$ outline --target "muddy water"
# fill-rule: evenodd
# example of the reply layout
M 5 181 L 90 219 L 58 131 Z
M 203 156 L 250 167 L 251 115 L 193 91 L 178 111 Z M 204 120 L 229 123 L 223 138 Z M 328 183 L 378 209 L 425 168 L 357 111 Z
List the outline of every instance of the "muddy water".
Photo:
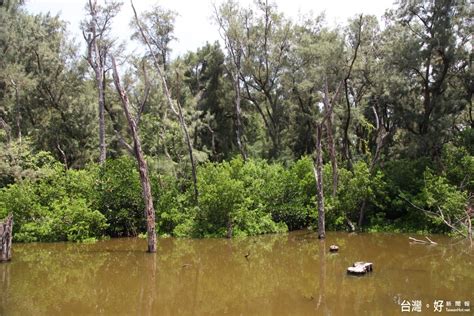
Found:
M 118 315 L 379 315 L 402 315 L 402 301 L 422 300 L 422 315 L 434 314 L 434 300 L 444 300 L 443 314 L 455 315 L 474 314 L 472 306 L 470 313 L 446 312 L 446 305 L 449 300 L 453 309 L 458 300 L 463 308 L 467 301 L 474 306 L 474 250 L 469 250 L 465 242 L 458 243 L 444 236 L 432 236 L 440 245 L 433 246 L 410 244 L 406 234 L 363 234 L 329 233 L 325 242 L 318 241 L 314 233 L 302 231 L 286 234 L 264 236 L 232 240 L 215 239 L 193 240 L 167 238 L 159 240 L 158 254 L 154 255 L 145 253 L 146 241 L 138 239 L 116 239 L 88 245 L 63 243 L 14 244 L 13 262 L 0 265 L 0 315 L 88 315 L 95 314 Z M 374 262 L 374 272 L 363 277 L 346 276 L 346 268 L 354 262 L 365 260 Z M 340 245 L 340 253 L 330 254 L 327 250 L 332 243 Z

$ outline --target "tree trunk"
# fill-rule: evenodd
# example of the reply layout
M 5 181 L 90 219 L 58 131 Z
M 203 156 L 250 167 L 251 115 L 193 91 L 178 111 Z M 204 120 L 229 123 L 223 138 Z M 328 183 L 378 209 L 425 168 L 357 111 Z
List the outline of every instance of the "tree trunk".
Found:
M 15 83 L 15 100 L 17 113 L 16 117 L 17 133 L 17 137 L 20 144 L 22 141 L 21 124 L 22 118 L 21 107 L 19 101 L 18 88 Z
M 333 136 L 332 125 L 332 115 L 329 115 L 326 125 L 328 138 L 328 143 L 331 162 L 332 168 L 332 177 L 333 181 L 332 186 L 332 196 L 335 197 L 337 192 L 338 182 L 338 169 L 336 153 L 335 145 Z
M 98 100 L 99 122 L 99 153 L 100 151 L 99 159 L 99 163 L 102 164 L 106 161 L 106 154 L 105 131 L 105 107 L 104 86 L 103 84 L 104 80 L 103 73 L 102 69 L 96 69 L 96 79 L 98 91 Z
M 322 171 L 323 163 L 321 141 L 322 135 L 322 128 L 320 124 L 317 127 L 315 160 L 313 165 L 313 169 L 316 180 L 317 188 L 317 194 L 318 216 L 318 239 L 325 239 L 325 216 L 324 203 L 323 180 Z
M 351 118 L 351 105 L 349 100 L 348 83 L 348 79 L 345 79 L 344 82 L 345 96 L 346 100 L 347 116 L 344 125 L 344 132 L 343 149 L 343 153 L 345 160 L 346 158 L 348 170 L 352 171 L 353 167 L 352 162 L 352 156 L 350 148 L 349 131 L 350 124 Z
M 144 157 L 138 133 L 136 123 L 129 110 L 129 100 L 126 92 L 122 89 L 115 62 L 115 60 L 112 56 L 113 73 L 115 86 L 122 102 L 124 112 L 127 119 L 134 144 L 134 151 L 138 166 L 139 171 L 143 197 L 145 206 L 145 211 L 147 226 L 147 230 L 148 252 L 152 253 L 156 252 L 156 242 L 155 219 L 155 213 L 151 191 L 151 187 L 148 172 L 148 167 Z
M 367 200 L 365 197 L 360 208 L 359 214 L 358 225 L 358 226 L 361 231 L 363 222 L 364 221 L 365 211 Z
M 9 261 L 11 260 L 11 250 L 12 242 L 13 220 L 13 215 L 11 214 L 3 221 L 5 222 L 0 222 L 0 262 Z
M 341 81 L 332 99 L 329 98 L 329 89 L 327 79 L 325 76 L 324 94 L 324 98 L 323 102 L 324 106 L 325 117 L 322 124 L 326 121 L 326 131 L 328 136 L 328 140 L 329 152 L 331 161 L 332 169 L 332 197 L 336 196 L 338 183 L 338 173 L 337 160 L 335 146 L 333 137 L 332 122 L 332 115 L 335 101 L 339 93 L 343 81 Z
M 235 75 L 234 86 L 236 96 L 235 101 L 236 123 L 236 139 L 239 151 L 241 154 L 244 161 L 246 161 L 247 160 L 247 156 L 243 146 L 242 138 L 242 134 L 241 111 L 241 102 L 240 87 L 239 83 L 240 79 L 238 74 Z
M 192 169 L 192 176 L 194 188 L 194 197 L 196 202 L 198 201 L 198 197 L 199 193 L 198 192 L 197 177 L 196 164 L 194 158 L 193 150 L 193 146 L 190 138 L 185 120 L 182 112 L 182 108 L 179 102 L 177 102 L 178 112 L 178 118 L 184 134 L 190 160 Z
M 153 60 L 154 65 L 159 77 L 162 82 L 163 89 L 169 106 L 172 111 L 178 118 L 179 123 L 183 131 L 186 143 L 188 147 L 188 151 L 192 167 L 192 174 L 194 186 L 194 191 L 196 202 L 198 198 L 198 190 L 196 170 L 196 166 L 194 160 L 192 143 L 191 143 L 185 120 L 184 119 L 179 101 L 177 101 L 177 105 L 178 109 L 176 109 L 173 103 L 166 79 L 160 67 L 159 62 L 154 53 L 145 30 L 142 27 L 135 8 L 131 0 L 132 11 L 133 9 L 134 17 L 135 21 L 139 29 L 141 35 L 148 48 L 150 53 Z
M 87 37 L 83 30 L 83 36 L 87 43 L 87 61 L 95 73 L 96 84 L 98 92 L 98 105 L 99 127 L 99 163 L 103 164 L 106 159 L 105 126 L 105 120 L 104 75 L 104 62 L 101 58 L 101 53 L 97 42 L 97 38 L 102 38 L 103 33 L 105 30 L 105 24 L 99 35 L 97 31 L 98 20 L 97 1 L 93 1 L 89 0 L 88 7 L 89 13 L 91 16 L 90 29 L 86 30 L 91 32 Z
M 227 226 L 227 233 L 226 237 L 230 239 L 233 235 L 233 224 L 234 226 L 233 220 L 231 214 L 228 215 Z

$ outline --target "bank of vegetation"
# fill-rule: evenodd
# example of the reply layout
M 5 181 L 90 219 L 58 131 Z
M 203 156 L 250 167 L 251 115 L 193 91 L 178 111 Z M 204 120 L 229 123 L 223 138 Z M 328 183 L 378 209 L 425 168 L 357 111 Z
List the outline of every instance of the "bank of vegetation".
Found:
M 357 15 L 340 28 L 329 27 L 322 16 L 308 16 L 296 22 L 288 18 L 274 4 L 259 0 L 249 9 L 229 0 L 214 7 L 214 19 L 223 39 L 173 59 L 170 55 L 176 13 L 158 6 L 136 13 L 131 25 L 133 39 L 143 46 L 143 55 L 127 56 L 115 37 L 111 22 L 120 10 L 135 10 L 116 2 L 86 1 L 82 26 L 84 49 L 69 38 L 66 25 L 59 17 L 29 14 L 21 2 L 9 0 L 0 5 L 0 176 L 0 219 L 11 212 L 15 215 L 14 241 L 90 241 L 105 237 L 135 236 L 148 231 L 149 250 L 154 251 L 152 234 L 182 237 L 233 237 L 314 228 L 323 239 L 326 230 L 407 231 L 457 234 L 470 238 L 474 185 L 474 124 L 472 102 L 472 15 L 467 1 L 402 1 L 381 20 L 373 16 Z

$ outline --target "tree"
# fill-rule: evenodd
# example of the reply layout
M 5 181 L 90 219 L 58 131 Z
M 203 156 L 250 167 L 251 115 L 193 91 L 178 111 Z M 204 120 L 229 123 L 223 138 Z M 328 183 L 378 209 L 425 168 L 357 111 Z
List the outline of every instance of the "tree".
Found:
M 469 70 L 470 31 L 473 25 L 469 23 L 469 5 L 467 1 L 458 1 L 444 0 L 442 1 L 402 1 L 399 8 L 388 15 L 389 26 L 385 32 L 385 37 L 388 70 L 391 74 L 392 87 L 391 94 L 399 100 L 394 114 L 400 117 L 401 127 L 407 132 L 405 140 L 407 146 L 406 151 L 408 155 L 429 153 L 433 156 L 439 156 L 444 140 L 452 130 L 455 117 L 467 106 L 469 94 L 455 87 L 459 85 L 463 86 L 465 75 Z
M 157 58 L 159 64 L 163 66 L 165 73 L 168 69 L 171 49 L 169 46 L 170 42 L 176 39 L 174 35 L 174 26 L 177 13 L 171 10 L 164 9 L 162 6 L 155 5 L 148 11 L 144 12 L 136 19 L 132 20 L 131 25 L 133 27 L 134 31 L 132 38 L 140 41 L 143 45 L 147 46 L 147 42 L 153 47 L 153 51 L 148 52 Z M 142 28 L 144 32 L 148 37 L 146 42 L 141 34 L 140 28 Z
M 90 121 L 94 111 L 90 106 L 91 99 L 88 94 L 89 82 L 85 79 L 86 67 L 77 53 L 78 47 L 67 38 L 66 25 L 57 16 L 43 15 L 32 15 L 20 10 L 14 12 L 6 11 L 0 6 L 1 33 L 0 31 L 0 48 L 4 54 L 0 62 L 0 124 L 8 141 L 29 139 L 32 150 L 46 150 L 52 153 L 68 167 L 79 167 L 90 161 L 91 155 L 90 148 L 95 144 L 91 137 L 94 131 Z
M 133 117 L 130 111 L 130 102 L 126 91 L 122 88 L 114 57 L 111 55 L 114 83 L 118 94 L 119 94 L 125 116 L 126 116 L 133 142 L 133 150 L 138 166 L 142 189 L 143 198 L 145 206 L 146 223 L 147 231 L 148 252 L 152 253 L 156 252 L 156 240 L 155 217 L 155 213 L 151 191 L 151 187 L 147 163 L 144 156 L 139 135 L 136 121 L 138 119 Z
M 242 62 L 244 51 L 243 37 L 244 32 L 243 25 L 239 23 L 245 13 L 242 13 L 236 2 L 231 0 L 223 4 L 218 8 L 214 6 L 215 18 L 219 26 L 221 37 L 223 38 L 229 58 L 226 68 L 232 80 L 235 96 L 235 126 L 236 142 L 240 153 L 245 162 L 247 155 L 243 141 L 242 111 L 241 106 L 241 77 L 243 76 L 242 71 Z
M 89 0 L 86 6 L 86 9 L 89 19 L 84 20 L 81 25 L 83 36 L 87 44 L 87 61 L 95 73 L 96 85 L 98 93 L 99 132 L 99 162 L 104 164 L 106 157 L 106 142 L 105 138 L 106 134 L 105 115 L 105 83 L 106 61 L 107 56 L 110 52 L 114 41 L 110 36 L 110 32 L 112 20 L 119 12 L 122 4 L 114 1 L 110 2 L 105 1 L 105 6 L 101 6 L 97 4 L 97 0 Z
M 144 28 L 141 24 L 132 1 L 131 3 L 134 14 L 134 22 L 140 34 L 143 41 L 146 45 L 152 58 L 156 70 L 161 81 L 165 96 L 170 109 L 177 118 L 182 129 L 183 133 L 188 149 L 192 170 L 192 175 L 194 187 L 194 193 L 195 199 L 197 202 L 198 196 L 197 175 L 192 143 L 184 117 L 181 105 L 178 100 L 175 104 L 172 99 L 165 75 L 161 69 L 161 66 L 149 38 L 154 39 L 154 46 L 164 42 L 163 41 L 159 41 L 150 36 L 150 34 L 146 31 L 150 28 Z M 155 48 L 161 49 L 161 46 L 155 46 Z
M 242 77 L 244 96 L 255 108 L 265 127 L 265 131 L 271 142 L 271 147 L 268 151 L 268 157 L 272 159 L 278 159 L 283 151 L 282 135 L 289 116 L 283 100 L 283 89 L 281 82 L 287 61 L 290 44 L 292 30 L 290 21 L 277 11 L 276 6 L 271 4 L 267 1 L 257 1 L 255 14 L 252 10 L 245 11 L 240 18 L 240 23 L 244 30 L 244 38 L 240 41 L 244 44 L 243 51 L 243 69 Z

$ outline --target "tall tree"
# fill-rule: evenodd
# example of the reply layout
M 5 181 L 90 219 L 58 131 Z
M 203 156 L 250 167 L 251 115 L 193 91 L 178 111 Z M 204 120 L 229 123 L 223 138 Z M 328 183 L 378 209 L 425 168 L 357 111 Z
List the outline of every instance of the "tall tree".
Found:
M 140 16 L 136 19 L 132 20 L 131 24 L 134 30 L 132 38 L 136 39 L 146 46 L 148 41 L 153 50 L 148 53 L 153 55 L 153 57 L 157 59 L 159 64 L 163 67 L 165 72 L 167 71 L 169 66 L 171 49 L 169 45 L 172 41 L 176 39 L 174 35 L 175 21 L 177 15 L 176 11 L 168 10 L 158 5 L 154 5 L 151 9 L 140 14 Z M 146 35 L 147 33 L 147 38 L 146 42 L 141 34 L 140 27 Z
M 466 94 L 459 94 L 456 86 L 463 85 L 460 79 L 469 70 L 469 56 L 472 27 L 469 16 L 469 1 L 440 0 L 442 1 L 401 1 L 399 8 L 395 11 L 390 12 L 387 17 L 388 25 L 384 35 L 386 52 L 387 72 L 391 74 L 392 87 L 391 94 L 399 99 L 395 108 L 395 115 L 400 117 L 401 127 L 407 132 L 404 138 L 407 146 L 405 152 L 409 155 L 429 154 L 433 156 L 439 156 L 443 142 L 448 133 L 453 131 L 452 123 L 455 118 L 467 105 Z
M 110 37 L 110 33 L 112 20 L 120 11 L 121 3 L 113 1 L 111 2 L 105 1 L 105 6 L 101 6 L 97 4 L 97 0 L 89 0 L 86 6 L 86 10 L 88 17 L 83 21 L 81 26 L 84 38 L 87 44 L 87 54 L 86 58 L 90 66 L 95 73 L 96 85 L 98 93 L 99 138 L 99 162 L 102 164 L 106 159 L 106 142 L 105 138 L 106 134 L 105 114 L 105 82 L 106 60 L 114 40 Z
M 288 118 L 288 113 L 283 100 L 283 90 L 281 84 L 282 77 L 284 72 L 290 47 L 291 34 L 292 30 L 290 21 L 277 11 L 277 7 L 266 0 L 256 2 L 256 11 L 249 10 L 239 19 L 244 28 L 243 73 L 242 77 L 244 96 L 255 108 L 262 120 L 271 142 L 271 147 L 268 153 L 269 158 L 277 159 L 282 153 L 283 147 L 282 138 Z
M 232 79 L 235 96 L 234 102 L 235 106 L 235 126 L 236 142 L 240 153 L 245 162 L 247 155 L 243 141 L 242 111 L 241 106 L 241 89 L 242 67 L 244 48 L 243 40 L 244 38 L 244 30 L 243 26 L 240 22 L 245 12 L 243 14 L 236 1 L 231 0 L 218 7 L 220 8 L 214 7 L 215 14 L 215 18 L 219 26 L 221 36 L 224 41 L 229 59 L 226 68 Z
M 174 102 L 171 95 L 165 75 L 162 70 L 160 62 L 157 57 L 156 50 L 153 49 L 152 43 L 158 45 L 161 41 L 150 42 L 153 38 L 148 32 L 149 28 L 144 28 L 140 22 L 135 8 L 132 1 L 131 4 L 134 14 L 134 24 L 137 28 L 142 40 L 146 45 L 152 58 L 156 70 L 161 81 L 166 100 L 173 114 L 177 117 L 182 130 L 188 148 L 188 152 L 190 159 L 192 171 L 192 176 L 194 187 L 194 194 L 196 202 L 198 198 L 198 190 L 196 166 L 193 150 L 192 141 L 190 138 L 187 125 L 184 117 L 182 108 L 179 102 Z M 155 49 L 161 50 L 160 46 L 155 46 Z M 163 35 L 158 34 L 158 37 Z
M 114 82 L 117 92 L 119 95 L 128 124 L 133 141 L 133 150 L 138 166 L 142 189 L 142 193 L 145 206 L 146 223 L 147 231 L 148 252 L 152 253 L 156 252 L 156 240 L 155 217 L 155 213 L 151 191 L 151 185 L 149 175 L 148 166 L 144 156 L 138 131 L 137 124 L 137 118 L 134 118 L 130 110 L 130 103 L 127 92 L 122 88 L 114 57 L 111 55 Z

